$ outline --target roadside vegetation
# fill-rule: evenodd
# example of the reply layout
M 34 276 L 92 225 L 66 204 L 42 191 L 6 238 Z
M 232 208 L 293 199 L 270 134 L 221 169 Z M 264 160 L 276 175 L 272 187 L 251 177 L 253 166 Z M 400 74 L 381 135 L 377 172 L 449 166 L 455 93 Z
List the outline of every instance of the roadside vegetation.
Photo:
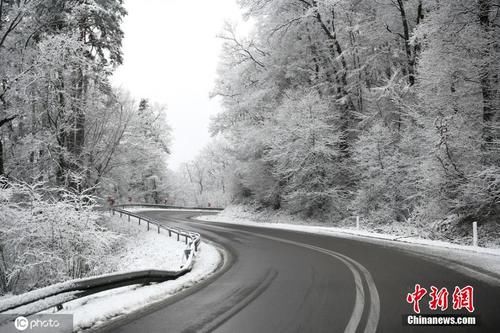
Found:
M 101 256 L 112 248 L 116 235 L 101 224 L 95 205 L 130 201 L 206 207 L 233 204 L 249 205 L 257 211 L 280 212 L 342 225 L 358 214 L 374 230 L 416 230 L 424 236 L 451 239 L 470 238 L 471 222 L 478 221 L 480 230 L 497 239 L 500 232 L 500 15 L 497 0 L 336 0 L 241 0 L 237 1 L 254 28 L 243 36 L 236 25 L 228 23 L 220 35 L 224 47 L 212 96 L 220 100 L 224 110 L 213 119 L 211 129 L 215 140 L 193 160 L 174 171 L 166 169 L 172 134 L 167 122 L 166 107 L 144 98 L 135 101 L 126 91 L 112 87 L 109 76 L 123 62 L 121 21 L 126 14 L 122 0 L 0 0 L 0 292 L 18 293 L 58 281 L 91 274 Z
M 126 91 L 111 87 L 110 77 L 114 70 L 123 60 L 121 46 L 123 35 L 120 25 L 126 13 L 122 0 L 55 1 L 37 0 L 8 1 L 0 0 L 0 293 L 19 293 L 68 279 L 83 277 L 93 273 L 103 256 L 110 252 L 119 237 L 103 225 L 101 214 L 94 209 L 96 205 L 128 200 L 158 202 L 165 196 L 167 175 L 166 160 L 169 150 L 171 132 L 166 120 L 166 108 L 144 98 L 136 102 Z
M 60 188 L 48 189 L 44 183 L 27 184 L 11 182 L 0 191 L 0 234 L 1 238 L 0 257 L 0 293 L 17 293 L 32 290 L 54 283 L 90 275 L 120 239 L 121 235 L 101 226 L 102 216 L 95 209 L 95 200 L 84 193 L 76 193 Z
M 224 153 L 229 164 L 216 169 L 225 174 L 225 202 L 253 205 L 257 209 L 277 210 L 338 223 L 358 214 L 375 228 L 394 229 L 408 227 L 429 235 L 448 238 L 470 237 L 472 221 L 477 221 L 482 229 L 498 236 L 500 216 L 500 48 L 500 19 L 498 3 L 491 0 L 436 1 L 432 0 L 333 1 L 315 0 L 246 0 L 239 3 L 256 28 L 249 34 L 241 36 L 237 26 L 228 24 L 221 36 L 225 43 L 220 62 L 218 79 L 213 95 L 221 99 L 225 111 L 216 116 L 212 124 L 213 134 L 225 139 Z M 212 158 L 201 155 L 192 165 L 211 165 Z M 199 184 L 203 176 L 190 183 L 201 192 Z

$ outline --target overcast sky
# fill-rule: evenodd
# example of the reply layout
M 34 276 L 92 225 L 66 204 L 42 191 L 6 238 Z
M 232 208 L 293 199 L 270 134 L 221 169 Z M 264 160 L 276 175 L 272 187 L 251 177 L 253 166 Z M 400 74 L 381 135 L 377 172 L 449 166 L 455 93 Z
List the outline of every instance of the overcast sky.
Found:
M 156 102 L 167 105 L 167 115 L 173 130 L 173 138 L 172 153 L 169 160 L 169 166 L 174 169 L 181 163 L 191 160 L 209 140 L 208 126 L 210 116 L 221 110 L 217 100 L 209 100 L 209 94 L 213 87 L 221 42 L 216 36 L 220 33 L 225 20 L 236 22 L 241 21 L 241 14 L 235 0 L 124 0 L 128 14 L 122 25 L 125 36 L 123 43 L 124 63 L 117 70 L 113 77 L 113 83 L 130 91 L 132 95 L 138 99 L 144 97 Z

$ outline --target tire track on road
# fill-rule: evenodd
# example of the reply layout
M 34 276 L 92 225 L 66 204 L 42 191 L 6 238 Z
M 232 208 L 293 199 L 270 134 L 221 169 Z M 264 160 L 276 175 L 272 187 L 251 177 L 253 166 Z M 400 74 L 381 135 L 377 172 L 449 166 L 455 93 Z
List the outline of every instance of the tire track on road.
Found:
M 322 248 L 312 245 L 258 233 L 218 226 L 210 224 L 211 227 L 239 232 L 252 235 L 259 237 L 277 241 L 305 248 L 328 255 L 335 258 L 345 264 L 353 274 L 356 290 L 355 303 L 352 314 L 346 327 L 344 332 L 349 333 L 353 333 L 357 332 L 365 307 L 365 294 L 362 276 L 368 288 L 370 304 L 367 317 L 367 322 L 363 331 L 365 333 L 375 333 L 377 329 L 380 316 L 380 301 L 378 291 L 371 275 L 367 269 L 358 262 L 349 257 L 337 252 Z

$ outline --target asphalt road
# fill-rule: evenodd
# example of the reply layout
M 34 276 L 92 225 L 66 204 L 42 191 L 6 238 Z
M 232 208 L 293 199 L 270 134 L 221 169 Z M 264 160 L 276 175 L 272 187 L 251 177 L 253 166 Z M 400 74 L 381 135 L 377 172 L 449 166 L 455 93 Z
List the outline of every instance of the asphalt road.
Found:
M 193 212 L 173 212 L 151 211 L 143 213 L 163 223 L 199 232 L 203 239 L 214 241 L 225 249 L 228 254 L 224 264 L 216 274 L 207 280 L 175 296 L 104 327 L 103 332 L 151 333 L 156 332 L 225 332 L 234 333 L 257 332 L 488 332 L 500 332 L 500 288 L 469 277 L 436 262 L 392 248 L 356 240 L 282 230 L 190 220 Z M 412 306 L 406 302 L 406 295 L 414 289 L 416 283 L 428 289 L 432 286 L 445 287 L 450 291 L 448 311 L 429 311 L 427 294 L 420 303 L 422 314 L 468 314 L 466 309 L 452 310 L 452 294 L 455 286 L 473 286 L 475 311 L 471 314 L 477 317 L 478 326 L 409 326 L 404 324 L 403 316 L 413 313 Z

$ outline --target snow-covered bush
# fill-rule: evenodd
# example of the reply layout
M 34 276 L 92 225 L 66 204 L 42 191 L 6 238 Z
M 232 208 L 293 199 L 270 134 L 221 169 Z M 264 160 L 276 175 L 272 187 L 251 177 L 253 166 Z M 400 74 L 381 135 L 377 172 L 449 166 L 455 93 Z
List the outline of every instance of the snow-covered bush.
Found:
M 118 236 L 98 225 L 100 214 L 95 210 L 93 198 L 85 193 L 73 193 L 61 188 L 47 188 L 44 183 L 27 184 L 0 179 L 0 245 L 0 293 L 8 292 L 19 293 L 69 279 L 82 277 L 89 274 L 113 242 Z

